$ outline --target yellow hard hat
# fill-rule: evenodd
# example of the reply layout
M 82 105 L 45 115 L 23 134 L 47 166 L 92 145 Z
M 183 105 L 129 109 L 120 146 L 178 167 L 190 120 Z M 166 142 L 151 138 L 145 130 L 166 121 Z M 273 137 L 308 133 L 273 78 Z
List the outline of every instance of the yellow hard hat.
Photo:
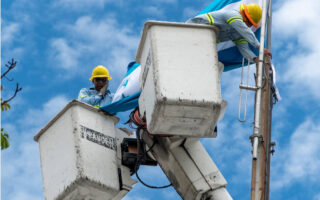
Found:
M 245 15 L 249 20 L 255 28 L 258 28 L 260 20 L 261 20 L 262 12 L 262 11 L 261 7 L 257 4 L 256 3 L 252 3 L 247 5 L 243 4 L 240 5 L 240 13 L 243 10 L 245 14 Z
M 92 72 L 92 75 L 89 80 L 91 81 L 95 78 L 105 77 L 109 80 L 113 79 L 112 78 L 109 74 L 109 72 L 107 68 L 101 65 L 99 65 L 95 67 Z

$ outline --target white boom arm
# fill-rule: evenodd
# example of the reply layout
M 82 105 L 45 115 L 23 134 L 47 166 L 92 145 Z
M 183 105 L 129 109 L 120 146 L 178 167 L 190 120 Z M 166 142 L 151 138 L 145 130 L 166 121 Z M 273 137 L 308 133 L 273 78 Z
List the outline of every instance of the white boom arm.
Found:
M 164 137 L 155 136 L 152 138 L 147 134 L 143 133 L 143 138 L 148 146 L 152 146 L 154 142 L 156 142 L 150 151 L 156 159 L 172 184 L 181 197 L 186 200 L 214 199 L 215 200 L 230 200 L 232 199 L 226 189 L 227 182 L 200 142 L 198 138 L 186 138 Z

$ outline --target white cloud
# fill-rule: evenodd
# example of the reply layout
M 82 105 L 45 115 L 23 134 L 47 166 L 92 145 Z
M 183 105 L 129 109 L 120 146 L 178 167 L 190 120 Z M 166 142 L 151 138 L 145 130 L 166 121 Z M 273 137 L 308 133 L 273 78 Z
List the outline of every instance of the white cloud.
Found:
M 65 33 L 65 38 L 54 38 L 51 46 L 52 48 L 50 53 L 51 55 L 52 63 L 56 64 L 52 67 L 61 67 L 66 70 L 72 70 L 74 71 L 73 75 L 90 73 L 93 67 L 99 64 L 106 65 L 110 71 L 113 78 L 117 79 L 119 75 L 124 76 L 126 69 L 126 65 L 131 61 L 135 59 L 135 53 L 139 40 L 139 36 L 134 34 L 130 29 L 130 23 L 122 27 L 110 16 L 100 18 L 96 20 L 89 16 L 85 16 L 78 18 L 74 24 L 66 24 L 55 27 Z
M 3 43 L 3 45 L 7 45 L 9 46 L 18 35 L 19 34 L 20 34 L 21 27 L 20 24 L 16 23 L 10 23 L 6 25 L 6 23 L 3 23 L 4 27 L 2 29 L 2 37 L 1 39 Z
M 45 124 L 46 123 L 66 105 L 68 101 L 66 97 L 62 96 L 56 96 L 51 99 L 42 106 L 42 108 L 31 109 L 27 111 L 26 115 L 23 118 L 19 119 L 19 123 L 20 123 L 22 127 L 39 127 L 39 128 Z
M 319 174 L 320 158 L 319 154 L 320 150 L 320 120 L 315 120 L 307 119 L 298 127 L 290 137 L 290 141 L 288 147 L 281 150 L 278 155 L 281 155 L 281 157 L 276 159 L 275 174 L 273 174 L 274 180 L 272 186 L 277 189 L 280 189 L 294 183 L 303 181 L 307 180 L 313 182 L 317 182 L 320 178 Z
M 109 0 L 57 0 L 59 1 L 55 1 L 53 5 L 58 7 L 62 7 L 66 9 L 81 10 L 81 9 L 96 8 L 103 8 L 106 3 L 111 1 Z
M 199 13 L 199 9 L 196 9 L 192 7 L 187 7 L 183 9 L 183 18 L 186 20 L 195 16 Z
M 155 6 L 145 6 L 147 7 L 143 7 L 143 11 L 147 14 L 149 14 L 149 17 L 153 17 L 157 16 L 155 17 L 160 17 L 164 15 L 163 12 L 164 11 Z
M 40 174 L 41 173 L 40 166 L 38 147 L 36 143 L 30 139 L 33 138 L 29 136 L 29 140 L 24 136 L 26 142 L 23 142 L 18 145 L 14 145 L 10 147 L 11 152 L 11 156 L 4 155 L 2 162 L 3 165 L 2 170 L 2 178 L 3 182 L 7 182 L 3 192 L 7 194 L 8 199 L 16 200 L 21 199 L 42 199 L 42 186 Z M 33 180 L 29 184 L 25 184 L 26 180 Z M 25 131 L 20 134 L 29 134 Z M 20 138 L 15 138 L 13 139 L 17 140 Z
M 320 67 L 318 60 L 320 56 L 320 38 L 317 36 L 320 31 L 320 24 L 316 21 L 320 16 L 319 9 L 320 11 L 320 1 L 314 0 L 302 1 L 296 0 L 290 1 L 286 1 L 275 5 L 278 7 L 274 14 L 273 20 L 274 24 L 275 41 L 282 44 L 276 46 L 279 52 L 279 57 L 285 61 L 281 66 L 284 76 L 282 81 L 285 82 L 290 90 L 289 95 L 296 96 L 301 96 L 310 95 L 315 98 L 319 99 L 320 97 L 319 89 L 320 81 L 319 77 L 320 73 L 319 67 Z
M 319 89 L 320 81 L 319 77 L 320 77 L 319 63 L 317 61 L 320 57 L 320 50 L 316 51 L 301 53 L 293 57 L 289 58 L 288 63 L 288 68 L 286 73 L 283 78 L 283 80 L 288 83 L 287 87 L 291 88 L 291 91 L 297 91 L 291 94 L 294 96 L 298 96 L 305 97 L 308 93 L 319 99 L 320 99 L 320 94 Z
M 2 59 L 7 60 L 5 59 L 10 59 L 13 57 L 17 59 L 18 58 L 19 59 L 23 54 L 26 47 L 16 45 L 15 42 L 20 42 L 24 39 L 24 35 L 22 35 L 22 27 L 21 23 L 17 22 L 9 22 L 5 20 L 3 20 L 2 24 L 3 24 L 1 36 L 2 48 Z
M 241 82 L 241 68 L 222 73 L 221 80 L 221 92 L 223 99 L 224 99 L 228 102 L 228 106 L 226 111 L 226 115 L 231 115 L 236 118 L 238 117 L 238 113 L 240 97 L 240 91 L 239 86 Z M 247 94 L 247 105 L 246 118 L 247 122 L 251 122 L 249 121 L 252 120 L 253 116 L 254 102 L 254 93 L 255 92 L 242 90 L 241 109 L 241 119 L 244 119 L 244 115 L 246 92 Z M 252 64 L 250 67 L 248 83 L 249 86 L 253 86 L 255 85 L 254 78 L 254 74 L 256 70 L 256 69 Z M 246 85 L 247 72 L 248 68 L 244 66 L 243 79 L 243 84 Z
M 15 22 L 21 24 L 21 27 L 28 27 L 28 28 L 32 26 L 34 21 L 33 22 L 34 16 L 38 16 L 39 12 L 37 7 L 38 5 L 33 2 L 26 0 L 13 0 L 15 1 L 11 1 L 9 5 L 5 10 L 3 8 L 3 12 L 4 18 L 9 18 Z
M 172 4 L 173 3 L 177 3 L 178 0 L 152 0 L 153 2 L 160 3 L 167 3 Z
M 75 69 L 78 65 L 79 52 L 75 49 L 71 47 L 70 46 L 65 39 L 60 38 L 52 40 L 51 44 L 51 48 L 53 48 L 53 59 L 56 60 L 59 65 L 54 67 L 58 67 L 66 69 Z
M 280 3 L 277 3 L 281 5 L 277 5 L 276 10 L 273 14 L 274 18 L 273 22 L 276 32 L 281 31 L 283 37 L 290 35 L 297 36 L 301 35 L 301 37 L 305 37 L 300 34 L 314 28 L 318 24 L 316 20 L 320 15 L 318 11 L 320 8 L 320 2 L 317 0 L 307 0 L 303 1 L 297 0 L 287 0 Z M 311 38 L 304 38 L 307 40 L 312 40 Z
M 202 142 L 205 147 L 212 157 L 215 162 L 220 163 L 220 166 L 217 166 L 221 169 L 228 170 L 231 162 L 233 162 L 232 169 L 234 176 L 232 177 L 238 181 L 243 181 L 243 174 L 247 170 L 246 166 L 251 165 L 251 156 L 250 152 L 251 148 L 251 144 L 248 136 L 252 133 L 252 128 L 246 124 L 243 125 L 234 118 L 233 120 L 222 120 L 222 122 L 218 123 L 218 134 L 217 138 L 209 139 L 203 139 Z M 239 166 L 234 169 L 234 165 Z M 231 146 L 233 148 L 225 148 Z
M 19 116 L 15 122 L 3 124 L 3 125 L 9 133 L 11 146 L 2 153 L 2 181 L 6 183 L 2 191 L 8 199 L 16 200 L 21 199 L 43 199 L 42 185 L 41 178 L 40 159 L 38 147 L 37 143 L 33 141 L 33 136 L 67 103 L 67 99 L 63 96 L 56 96 L 51 99 L 38 108 L 28 110 L 27 112 Z M 25 184 L 27 180 L 33 180 L 28 182 L 28 184 Z
M 39 16 L 37 7 L 35 3 L 27 0 L 15 0 L 7 3 L 6 8 L 2 10 L 2 15 L 1 13 L 2 21 L 2 30 L 1 34 L 2 50 L 2 59 L 7 60 L 13 58 L 17 60 L 23 60 L 27 51 L 29 58 L 35 49 L 33 41 L 34 32 L 33 30 L 34 24 L 34 20 L 35 16 Z M 33 12 L 34 9 L 37 12 Z
M 314 200 L 320 200 L 320 193 L 316 195 L 315 195 L 313 199 Z
M 38 200 L 42 200 L 43 198 L 42 196 L 35 194 L 22 192 L 20 191 L 18 192 L 11 195 L 13 196 L 10 196 L 10 200 L 16 200 L 27 199 Z

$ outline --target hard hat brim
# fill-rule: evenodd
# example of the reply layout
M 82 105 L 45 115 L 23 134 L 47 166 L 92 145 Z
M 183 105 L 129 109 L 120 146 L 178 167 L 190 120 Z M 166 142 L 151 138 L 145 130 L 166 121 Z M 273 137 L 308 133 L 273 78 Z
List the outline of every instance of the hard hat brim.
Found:
M 89 81 L 90 80 L 91 81 L 95 78 L 103 78 L 104 77 L 108 79 L 109 80 L 113 79 L 112 78 L 112 77 L 104 75 L 98 75 L 90 77 Z

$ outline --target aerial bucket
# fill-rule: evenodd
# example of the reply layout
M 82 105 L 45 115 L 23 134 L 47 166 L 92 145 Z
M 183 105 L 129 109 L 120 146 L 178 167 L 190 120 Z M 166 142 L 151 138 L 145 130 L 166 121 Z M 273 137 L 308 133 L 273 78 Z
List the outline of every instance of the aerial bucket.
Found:
M 165 134 L 196 137 L 216 137 L 216 133 L 214 130 L 218 120 L 223 117 L 227 103 L 221 98 L 220 78 L 223 68 L 223 64 L 218 62 L 216 44 L 217 28 L 212 26 L 194 24 L 148 21 L 145 24 L 136 58 L 136 61 L 141 64 L 140 84 L 142 91 L 139 100 L 139 105 L 140 113 L 146 117 L 148 131 L 153 134 Z
M 130 174 L 129 169 L 125 169 L 121 164 L 121 159 L 117 150 L 119 146 L 118 138 L 121 133 L 115 126 L 119 119 L 113 116 L 107 115 L 92 106 L 73 100 L 64 107 L 34 138 L 39 144 L 44 194 L 46 200 L 77 200 L 81 199 L 112 200 L 121 199 L 131 188 L 135 181 L 131 180 L 123 180 L 121 186 L 119 174 L 123 177 L 125 173 Z

